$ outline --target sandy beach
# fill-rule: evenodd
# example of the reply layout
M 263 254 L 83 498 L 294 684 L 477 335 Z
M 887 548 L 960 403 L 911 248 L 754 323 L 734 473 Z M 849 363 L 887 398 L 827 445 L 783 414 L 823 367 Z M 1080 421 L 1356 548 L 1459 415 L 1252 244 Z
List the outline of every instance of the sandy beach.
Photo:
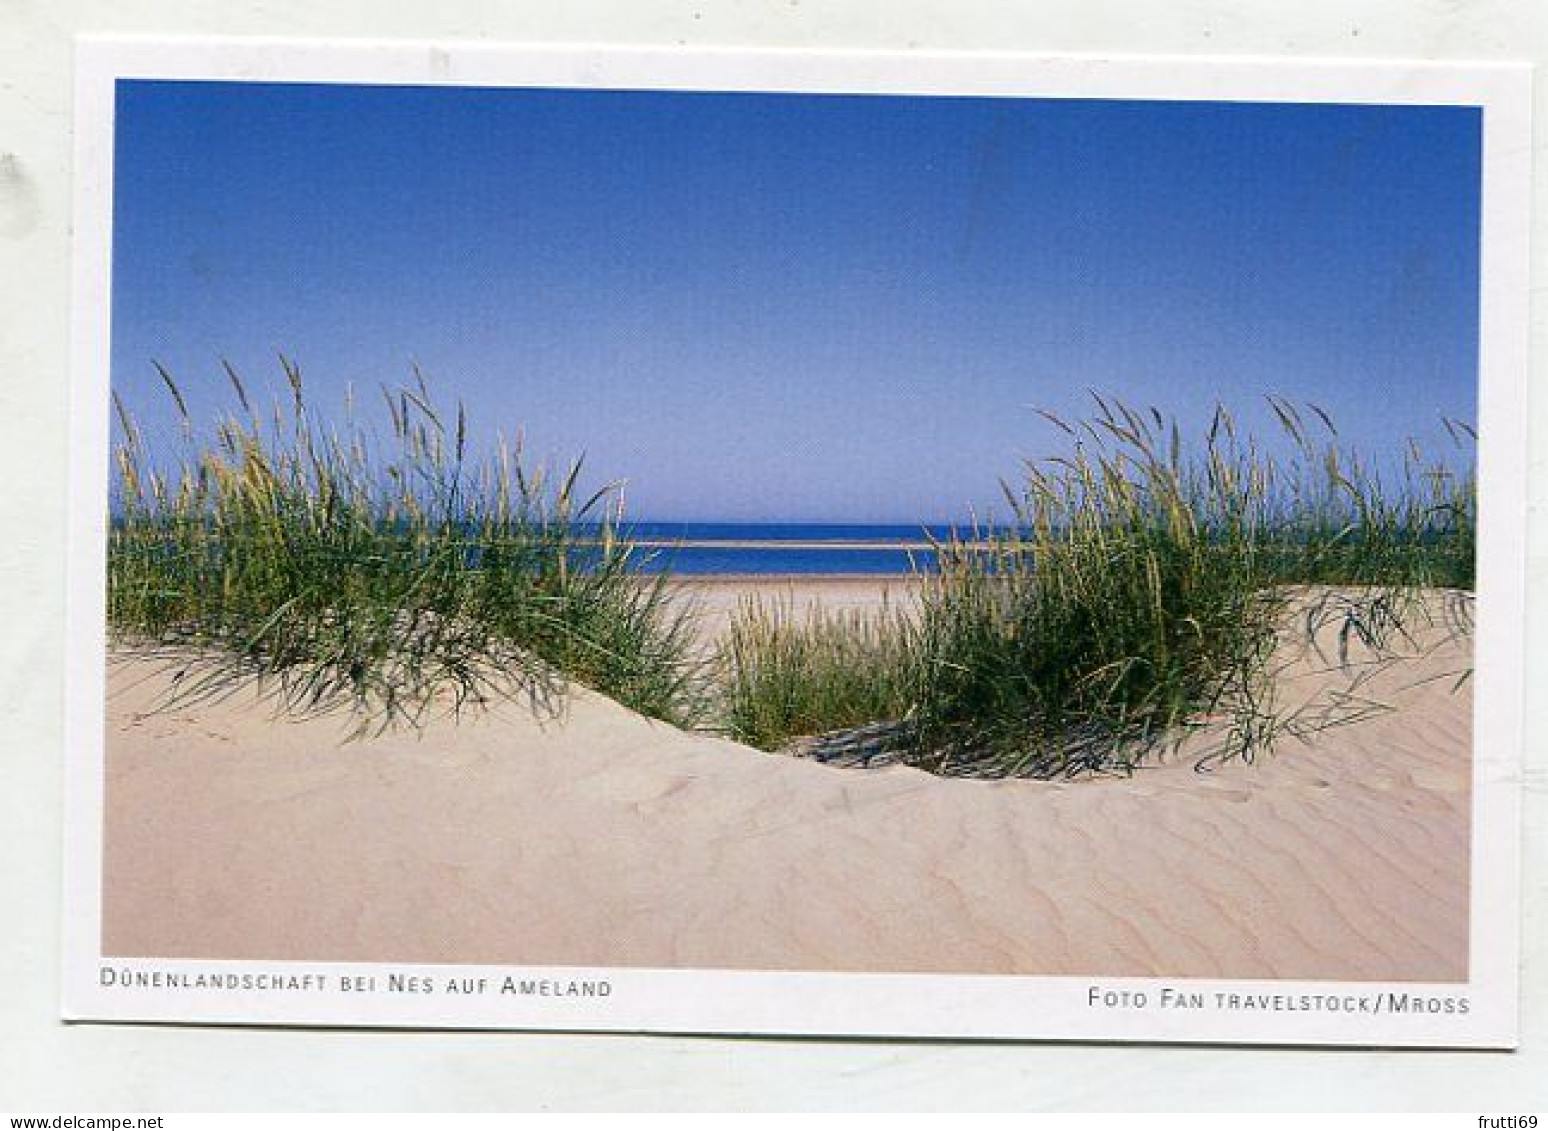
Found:
M 767 576 L 713 576 L 673 580 L 674 599 L 679 606 L 694 609 L 700 643 L 708 650 L 725 634 L 740 602 L 754 599 L 768 606 L 788 608 L 799 616 L 819 607 L 827 613 L 852 612 L 863 613 L 888 605 L 903 606 L 913 600 L 919 581 L 907 575 L 854 576 L 834 575 L 771 575 Z
M 537 720 L 518 705 L 341 745 L 342 718 L 282 719 L 249 687 L 219 702 L 158 711 L 172 678 L 164 663 L 124 650 L 109 656 L 103 948 L 105 956 L 1076 975 L 1449 981 L 1467 977 L 1471 704 L 1470 641 L 1437 624 L 1416 630 L 1409 657 L 1373 670 L 1353 691 L 1388 708 L 1367 719 L 1284 740 L 1259 763 L 1195 768 L 1219 730 L 1194 733 L 1176 756 L 1129 776 L 1068 782 L 943 780 L 909 768 L 837 769 L 651 723 L 597 694 L 577 692 L 562 719 Z M 865 608 L 898 580 L 686 582 L 716 628 L 746 590 Z M 1350 675 L 1311 650 L 1280 655 L 1279 698 L 1287 710 L 1351 691 Z

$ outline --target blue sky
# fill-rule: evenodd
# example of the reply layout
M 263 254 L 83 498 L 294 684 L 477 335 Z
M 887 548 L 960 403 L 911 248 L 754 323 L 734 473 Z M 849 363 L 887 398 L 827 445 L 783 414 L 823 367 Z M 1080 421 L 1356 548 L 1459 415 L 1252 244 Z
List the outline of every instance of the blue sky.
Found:
M 1439 417 L 1475 418 L 1480 122 L 1476 109 L 901 97 L 718 94 L 121 82 L 117 101 L 112 382 L 143 418 L 171 421 L 151 360 L 177 374 L 201 417 L 229 404 L 221 356 L 260 386 L 281 383 L 277 352 L 298 360 L 316 404 L 339 406 L 346 382 L 361 390 L 408 380 L 417 361 L 441 401 L 465 400 L 479 439 L 524 431 L 529 451 L 561 462 L 585 452 L 592 480 L 626 479 L 633 518 L 754 521 L 950 521 L 997 502 L 999 480 L 1060 444 L 1034 408 L 1079 415 L 1089 389 L 1198 420 L 1217 399 L 1260 421 L 1266 392 L 1320 403 L 1365 450 L 1394 450 L 1404 437 L 1437 438 Z

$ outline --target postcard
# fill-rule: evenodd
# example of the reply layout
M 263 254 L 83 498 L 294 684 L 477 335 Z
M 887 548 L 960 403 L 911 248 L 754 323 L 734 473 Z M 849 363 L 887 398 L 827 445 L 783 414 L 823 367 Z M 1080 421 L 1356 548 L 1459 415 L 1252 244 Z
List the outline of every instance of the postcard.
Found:
M 79 43 L 64 1017 L 71 1020 L 1510 1048 L 1516 1035 L 1517 799 L 1522 728 L 1529 69 L 1495 65 L 90 38 Z

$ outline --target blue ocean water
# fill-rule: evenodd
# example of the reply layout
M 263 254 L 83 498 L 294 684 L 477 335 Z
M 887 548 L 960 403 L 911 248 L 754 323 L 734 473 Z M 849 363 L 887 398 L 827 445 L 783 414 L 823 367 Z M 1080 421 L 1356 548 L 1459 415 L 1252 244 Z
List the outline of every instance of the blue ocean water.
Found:
M 641 547 L 644 569 L 686 575 L 738 574 L 749 575 L 903 575 L 918 571 L 932 571 L 937 568 L 936 555 L 930 548 L 930 540 L 950 537 L 953 526 L 916 524 L 777 524 L 636 522 L 627 525 L 624 535 Z M 955 528 L 962 537 L 969 533 L 963 528 Z

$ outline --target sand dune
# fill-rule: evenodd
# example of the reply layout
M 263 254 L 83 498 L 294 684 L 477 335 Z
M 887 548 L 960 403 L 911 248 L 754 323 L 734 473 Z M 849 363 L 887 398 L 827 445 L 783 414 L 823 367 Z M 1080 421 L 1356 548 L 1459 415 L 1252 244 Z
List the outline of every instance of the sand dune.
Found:
M 595 694 L 577 693 L 563 719 L 540 723 L 517 706 L 340 746 L 340 719 L 282 720 L 250 688 L 220 703 L 158 712 L 170 675 L 155 661 L 127 651 L 110 656 L 103 947 L 109 956 L 1003 973 L 1443 981 L 1467 976 L 1470 730 L 1469 642 L 1436 625 L 1416 634 L 1410 657 L 1352 680 L 1313 652 L 1282 654 L 1281 705 L 1324 704 L 1343 691 L 1393 708 L 1301 739 L 1287 737 L 1267 760 L 1197 772 L 1197 757 L 1220 733 L 1197 733 L 1178 755 L 1132 776 L 1063 783 L 946 781 L 909 769 L 843 770 L 757 751 L 650 722 Z

